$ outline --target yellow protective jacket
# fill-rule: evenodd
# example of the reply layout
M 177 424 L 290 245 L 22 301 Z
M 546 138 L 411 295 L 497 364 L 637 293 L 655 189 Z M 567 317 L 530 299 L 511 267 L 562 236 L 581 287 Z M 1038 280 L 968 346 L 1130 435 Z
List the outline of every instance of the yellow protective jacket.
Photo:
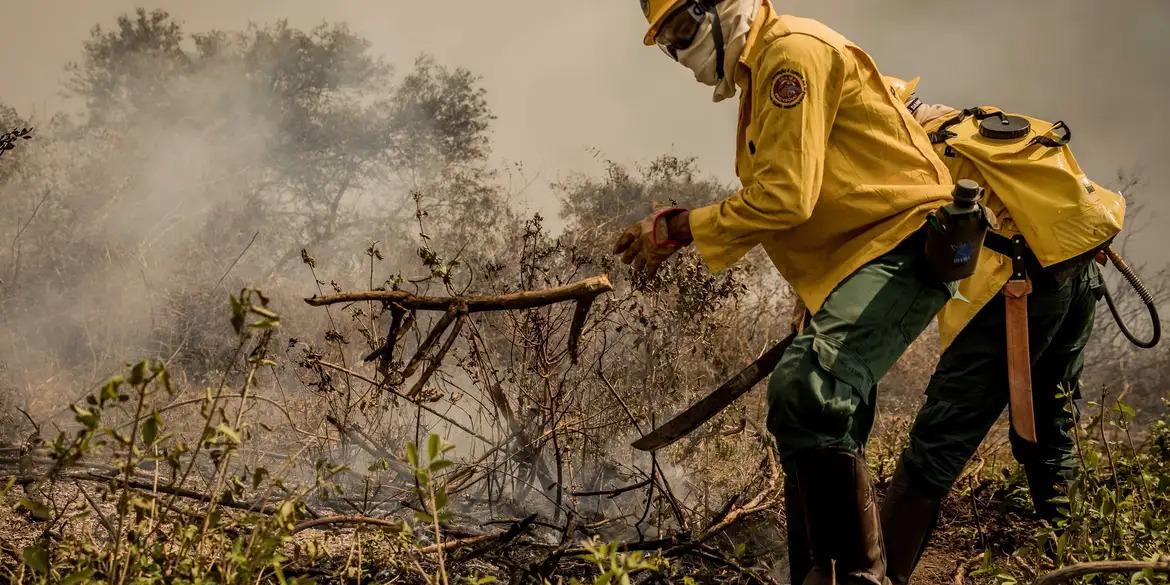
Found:
M 811 310 L 818 310 L 830 292 L 853 271 L 890 250 L 922 226 L 928 213 L 948 201 L 953 183 L 924 131 L 888 90 L 872 58 L 842 36 L 816 21 L 776 14 L 769 1 L 765 0 L 750 32 L 736 78 L 742 90 L 737 145 L 737 172 L 743 188 L 723 201 L 691 211 L 690 224 L 697 249 L 711 270 L 723 270 L 757 245 L 762 245 L 777 268 Z
M 1055 140 L 1064 135 L 1053 123 L 1025 116 L 1031 125 L 1030 135 L 1012 140 L 987 139 L 980 135 L 978 118 L 968 115 L 961 122 L 947 127 L 947 135 L 935 147 L 955 180 L 972 179 L 986 188 L 984 203 L 997 224 L 994 231 L 1006 237 L 1022 234 L 1041 265 L 1047 267 L 1091 252 L 1118 234 L 1124 225 L 1125 198 L 1088 179 L 1066 144 L 1047 146 L 1035 140 L 1040 135 Z M 980 310 L 1000 292 L 1012 274 L 1011 259 L 984 247 L 975 274 L 959 284 L 960 296 L 949 302 L 939 314 L 940 340 L 944 350 Z M 950 121 L 963 115 L 957 111 L 927 123 L 925 130 L 933 134 Z M 978 108 L 985 113 L 1000 112 L 998 108 Z

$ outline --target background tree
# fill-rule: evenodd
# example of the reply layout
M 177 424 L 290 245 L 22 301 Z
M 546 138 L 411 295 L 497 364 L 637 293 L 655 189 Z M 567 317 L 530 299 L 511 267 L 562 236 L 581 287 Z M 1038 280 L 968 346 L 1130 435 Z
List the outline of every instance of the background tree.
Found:
M 0 179 L 1 204 L 12 210 L 0 224 L 0 241 L 20 240 L 20 247 L 0 251 L 0 267 L 6 270 L 0 326 L 35 333 L 19 339 L 5 335 L 4 347 L 50 368 L 86 364 L 90 373 L 144 350 L 182 357 L 217 343 L 194 343 L 220 304 L 223 290 L 238 287 L 237 274 L 279 293 L 286 282 L 313 283 L 298 262 L 302 248 L 337 269 L 336 278 L 359 277 L 365 247 L 375 240 L 390 257 L 412 256 L 418 244 L 416 213 L 428 214 L 434 224 L 464 233 L 452 245 L 466 245 L 480 228 L 515 219 L 487 163 L 491 114 L 477 76 L 423 57 L 401 78 L 346 26 L 326 23 L 305 32 L 284 22 L 190 35 L 165 11 L 140 11 L 118 18 L 113 28 L 94 27 L 78 62 L 69 66 L 67 89 L 85 108 L 76 119 L 61 117 L 43 127 L 41 145 L 7 167 Z M 20 223 L 36 208 L 35 222 Z

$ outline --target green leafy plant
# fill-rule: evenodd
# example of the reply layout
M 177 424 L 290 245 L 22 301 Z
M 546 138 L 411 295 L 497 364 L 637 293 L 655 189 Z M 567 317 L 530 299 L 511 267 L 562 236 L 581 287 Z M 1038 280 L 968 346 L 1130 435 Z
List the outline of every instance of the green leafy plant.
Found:
M 52 463 L 42 475 L 23 488 L 28 495 L 16 503 L 36 521 L 47 524 L 43 538 L 21 550 L 21 563 L 12 575 L 13 582 L 46 583 L 142 583 L 146 582 L 253 583 L 271 578 L 282 584 L 310 582 L 303 578 L 286 576 L 284 549 L 301 512 L 305 491 L 294 493 L 262 512 L 241 503 L 246 491 L 263 491 L 271 475 L 261 467 L 252 472 L 250 487 L 236 472 L 231 459 L 249 438 L 248 426 L 242 422 L 243 404 L 232 414 L 222 403 L 227 380 L 216 389 L 208 389 L 202 401 L 202 429 L 193 445 L 168 426 L 164 403 L 173 400 L 177 392 L 164 361 L 146 359 L 129 366 L 125 373 L 108 378 L 97 390 L 72 406 L 76 430 L 61 433 L 48 445 Z M 279 325 L 279 317 L 267 307 L 267 299 L 258 291 L 246 289 L 231 299 L 232 325 L 237 333 L 242 361 L 241 396 L 247 396 L 259 369 L 272 363 L 267 356 L 272 331 Z M 55 506 L 53 494 L 71 482 L 90 507 L 83 516 L 94 516 L 106 533 L 106 542 L 72 538 L 49 540 L 50 529 L 68 526 L 75 512 Z M 200 491 L 191 488 L 194 469 L 211 464 L 211 478 Z M 103 468 L 102 472 L 78 473 L 75 468 L 80 465 Z M 96 498 L 81 482 L 96 482 Z M 323 468 L 320 481 L 338 468 Z M 179 499 L 202 501 L 195 508 Z M 165 468 L 171 469 L 169 481 L 162 473 Z
M 434 576 L 428 576 L 428 582 L 445 585 L 449 582 L 442 545 L 443 539 L 442 523 L 450 519 L 451 515 L 448 509 L 448 494 L 445 486 L 437 480 L 437 475 L 455 464 L 444 456 L 456 447 L 446 442 L 436 434 L 432 434 L 427 438 L 425 458 L 420 458 L 418 445 L 412 442 L 406 445 L 405 461 L 413 469 L 416 481 L 414 492 L 423 509 L 415 512 L 415 521 L 426 526 L 433 531 L 434 542 L 437 549 L 437 568 Z
M 980 565 L 971 575 L 989 577 L 1003 585 L 1031 581 L 1056 568 L 1093 561 L 1152 561 L 1163 557 L 1170 548 L 1170 500 L 1165 495 L 1170 487 L 1170 425 L 1165 420 L 1157 421 L 1139 441 L 1132 428 L 1136 410 L 1104 391 L 1100 400 L 1085 403 L 1087 423 L 1077 429 L 1077 470 L 1067 494 L 1057 500 L 1064 505 L 1064 515 L 1054 522 L 1031 521 L 1017 528 L 989 529 L 988 534 L 1010 548 L 999 550 L 985 549 L 980 557 Z M 998 491 L 1003 494 L 1006 509 L 1026 509 L 1030 506 L 1024 478 L 1019 473 L 1003 477 Z M 1144 571 L 1101 577 L 1102 582 L 1134 585 L 1164 582 L 1165 577 Z
M 663 558 L 648 555 L 639 551 L 624 552 L 614 543 L 606 543 L 596 539 L 583 541 L 582 546 L 587 552 L 582 558 L 593 564 L 600 574 L 592 580 L 593 585 L 630 585 L 634 575 L 646 571 L 661 573 L 668 565 Z M 571 583 L 580 583 L 574 579 Z

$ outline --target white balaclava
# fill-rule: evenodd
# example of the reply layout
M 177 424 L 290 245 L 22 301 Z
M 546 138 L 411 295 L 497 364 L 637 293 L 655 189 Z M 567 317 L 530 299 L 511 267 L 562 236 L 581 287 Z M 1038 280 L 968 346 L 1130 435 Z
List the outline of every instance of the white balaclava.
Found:
M 941 104 L 922 104 L 914 113 L 916 121 L 920 124 L 924 126 L 937 119 L 944 116 L 949 115 L 957 111 L 956 109 L 950 106 Z
M 715 88 L 713 98 L 716 103 L 736 95 L 735 77 L 737 70 L 737 64 L 744 49 L 752 21 L 755 17 L 763 0 L 721 0 L 717 8 L 724 39 L 724 79 L 719 79 L 716 66 L 717 52 L 712 20 L 708 17 L 701 26 L 691 46 L 685 50 L 679 51 L 677 55 L 678 62 L 693 71 L 697 81 Z

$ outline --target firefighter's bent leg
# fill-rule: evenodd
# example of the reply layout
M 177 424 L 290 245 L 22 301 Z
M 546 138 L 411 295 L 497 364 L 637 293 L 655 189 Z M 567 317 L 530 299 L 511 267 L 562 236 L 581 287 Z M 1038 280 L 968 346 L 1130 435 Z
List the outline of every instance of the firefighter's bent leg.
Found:
M 927 399 L 916 418 L 896 475 L 912 489 L 892 491 L 883 506 L 883 523 L 888 544 L 889 575 L 895 583 L 906 583 L 933 527 L 933 519 L 907 517 L 904 511 L 936 509 L 962 470 L 1008 402 L 1006 356 L 1004 350 L 1003 298 L 997 298 L 983 308 L 943 354 L 927 389 Z M 1053 500 L 1060 494 L 1070 475 L 1073 443 L 1068 431 L 1073 425 L 1067 392 L 1074 391 L 1083 364 L 1082 355 L 1091 330 L 1095 299 L 1092 289 L 1097 270 L 1090 268 L 1084 276 L 1065 283 L 1040 286 L 1029 298 L 1029 342 L 1033 365 L 1033 402 L 1039 443 L 1033 445 L 1011 434 L 1014 455 L 1024 465 L 1038 514 L 1050 518 L 1057 513 Z
M 813 564 L 804 584 L 828 582 L 833 578 L 844 583 L 884 583 L 885 564 L 877 508 L 873 500 L 870 479 L 861 455 L 872 424 L 876 395 L 876 383 L 923 330 L 951 295 L 953 290 L 927 276 L 918 242 L 914 239 L 856 271 L 833 292 L 786 353 L 769 381 L 769 426 L 786 467 L 795 471 L 799 502 L 804 520 Z
M 1033 369 L 1033 388 L 1038 441 L 1035 446 L 1012 435 L 1013 456 L 1024 466 L 1034 506 L 1039 516 L 1051 521 L 1061 513 L 1057 500 L 1067 491 L 1067 485 L 1073 476 L 1075 457 L 1073 431 L 1075 423 L 1073 398 L 1079 398 L 1081 374 L 1084 366 L 1084 351 L 1091 337 L 1096 306 L 1095 288 L 1099 283 L 1099 274 L 1095 266 L 1091 266 L 1081 276 L 1067 285 L 1069 292 L 1068 307 L 1043 354 L 1039 356 Z

